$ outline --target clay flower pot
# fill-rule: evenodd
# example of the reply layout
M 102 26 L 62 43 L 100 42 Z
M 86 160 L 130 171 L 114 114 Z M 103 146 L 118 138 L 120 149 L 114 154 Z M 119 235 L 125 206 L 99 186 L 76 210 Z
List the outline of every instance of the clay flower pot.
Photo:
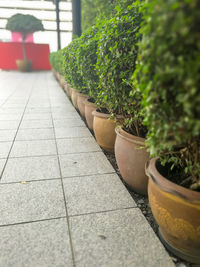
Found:
M 16 60 L 16 64 L 19 71 L 24 72 L 28 72 L 32 71 L 32 61 L 30 60 Z
M 58 82 L 60 80 L 60 76 L 59 72 L 56 72 L 56 78 Z
M 64 76 L 60 75 L 59 78 L 59 82 L 62 88 L 64 89 L 66 82 Z
M 85 117 L 85 101 L 88 97 L 88 95 L 80 93 L 77 93 L 77 105 L 80 112 L 83 117 Z
M 71 95 L 71 99 L 73 104 L 76 109 L 78 109 L 77 100 L 77 95 L 78 91 L 77 91 L 72 88 L 71 87 L 72 92 Z
M 115 143 L 115 156 L 117 163 L 119 169 L 123 179 L 133 190 L 141 194 L 146 195 L 147 193 L 148 178 L 145 173 L 145 164 L 149 159 L 149 154 L 146 150 L 145 145 L 145 139 L 140 137 L 135 136 L 126 132 L 120 126 L 115 129 L 117 135 Z
M 96 104 L 94 104 L 94 103 L 87 100 L 85 100 L 85 116 L 88 127 L 91 130 L 93 130 L 93 123 L 94 117 L 92 113 L 92 112 L 96 110 L 97 108 Z
M 66 83 L 64 87 L 64 89 L 68 97 L 71 98 L 72 90 L 72 88 Z
M 116 137 L 115 128 L 117 124 L 117 123 L 114 119 L 110 119 L 110 114 L 107 114 L 99 112 L 96 110 L 97 111 L 93 111 L 92 113 L 94 117 L 93 126 L 94 133 L 98 144 L 105 150 L 109 152 L 114 152 L 114 146 Z M 121 124 L 123 120 L 123 116 L 117 116 L 117 121 Z
M 56 73 L 55 69 L 52 68 L 52 71 L 55 78 L 56 78 Z
M 146 172 L 149 177 L 148 192 L 150 205 L 155 219 L 159 225 L 159 232 L 161 240 L 168 249 L 180 258 L 187 260 L 193 263 L 200 264 L 200 193 L 187 189 L 168 180 L 160 174 L 157 168 L 158 160 L 154 157 L 150 162 L 146 169 Z

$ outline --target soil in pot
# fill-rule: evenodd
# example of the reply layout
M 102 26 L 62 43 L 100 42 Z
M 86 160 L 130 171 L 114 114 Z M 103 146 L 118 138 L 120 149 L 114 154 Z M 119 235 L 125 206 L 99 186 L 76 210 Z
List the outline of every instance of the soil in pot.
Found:
M 165 178 L 160 172 L 160 165 L 158 160 L 154 158 L 150 162 L 146 170 L 146 172 L 149 177 L 148 192 L 150 205 L 155 219 L 159 226 L 159 231 L 161 240 L 168 249 L 177 256 L 193 263 L 200 264 L 200 192 L 193 191 L 185 188 L 174 183 Z
M 88 96 L 88 95 L 80 93 L 77 93 L 77 105 L 80 112 L 83 117 L 85 117 L 85 101 L 87 100 Z
M 92 113 L 94 117 L 93 126 L 94 133 L 98 144 L 105 150 L 109 152 L 114 152 L 114 146 L 116 137 L 115 128 L 117 126 L 117 122 L 119 124 L 123 122 L 124 118 L 123 116 L 119 115 L 117 116 L 117 120 L 113 119 L 110 118 L 110 114 L 108 113 L 102 112 L 98 109 L 92 112 Z
M 32 61 L 30 60 L 16 60 L 16 64 L 19 71 L 24 72 L 28 72 L 32 71 Z
M 97 108 L 96 104 L 95 104 L 93 99 L 91 98 L 90 98 L 86 100 L 85 103 L 85 116 L 88 127 L 91 130 L 93 130 L 93 123 L 94 117 L 92 113 L 92 112 L 96 110 Z
M 145 143 L 145 138 L 138 137 L 128 133 L 119 126 L 115 130 L 117 135 L 115 143 L 115 156 L 119 170 L 125 182 L 135 191 L 140 194 L 147 195 L 148 178 L 145 173 L 145 164 L 149 159 L 149 154 L 146 150 Z

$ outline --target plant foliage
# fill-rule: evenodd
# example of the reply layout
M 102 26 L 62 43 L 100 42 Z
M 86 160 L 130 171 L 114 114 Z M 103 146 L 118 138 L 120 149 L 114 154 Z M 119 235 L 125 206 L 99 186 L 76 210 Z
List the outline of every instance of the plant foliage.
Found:
M 97 18 L 103 18 L 108 19 L 112 16 L 111 15 L 116 13 L 115 6 L 119 5 L 124 7 L 129 5 L 134 1 L 132 0 L 82 0 L 82 30 L 83 32 L 89 28 L 97 23 Z
M 143 37 L 140 47 L 137 70 L 134 76 L 138 81 L 133 85 L 141 91 L 143 98 L 143 103 L 145 114 L 145 122 L 149 130 L 147 143 L 150 151 L 151 156 L 157 156 L 161 158 L 162 163 L 171 162 L 173 167 L 178 166 L 185 170 L 186 178 L 192 180 L 191 190 L 200 187 L 200 37 L 199 30 L 200 16 L 199 1 L 187 0 L 148 0 L 145 8 L 144 6 L 145 17 L 145 21 L 140 31 Z
M 138 50 L 138 46 L 137 44 L 141 37 L 138 33 L 141 21 L 141 15 L 139 11 L 140 1 L 138 1 L 124 9 L 117 5 L 117 14 L 110 19 L 104 22 L 104 26 L 100 33 L 98 45 L 98 52 L 97 66 L 96 66 L 99 77 L 99 86 L 98 103 L 102 106 L 106 107 L 111 114 L 122 114 L 126 116 L 130 111 L 130 107 L 133 103 L 133 98 L 129 96 L 132 88 L 129 81 L 135 68 Z
M 53 69 L 62 75 L 64 74 L 63 57 L 63 51 L 61 50 L 56 51 L 58 52 L 54 52 L 50 53 L 49 58 L 50 63 Z
M 44 29 L 42 22 L 37 18 L 31 15 L 26 15 L 18 13 L 9 18 L 6 25 L 6 29 L 11 31 L 14 32 L 20 32 L 25 40 L 27 34 L 36 32 L 37 31 L 43 31 Z
M 79 70 L 83 78 L 83 80 L 86 85 L 88 90 L 88 94 L 95 99 L 97 94 L 97 90 L 99 82 L 99 77 L 97 73 L 96 67 L 97 57 L 98 35 L 98 32 L 101 31 L 102 26 L 102 22 L 100 20 L 99 23 L 94 26 L 90 27 L 87 31 L 84 32 L 80 38 L 79 46 L 77 51 L 77 55 L 78 63 Z
M 74 39 L 68 46 L 64 48 L 62 52 L 63 56 L 63 70 L 65 78 L 65 79 L 69 85 L 70 84 L 74 89 L 81 91 L 82 93 L 86 93 L 87 92 L 87 88 L 82 75 L 80 71 L 77 55 L 78 47 L 79 49 L 80 38 L 76 38 L 78 39 Z

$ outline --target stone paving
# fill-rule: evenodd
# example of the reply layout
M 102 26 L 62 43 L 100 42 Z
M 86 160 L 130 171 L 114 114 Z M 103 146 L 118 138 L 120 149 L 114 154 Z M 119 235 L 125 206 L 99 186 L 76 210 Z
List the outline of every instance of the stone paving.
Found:
M 0 169 L 1 173 L 0 194 L 0 267 L 51 267 L 71 266 L 84 267 L 102 266 L 108 267 L 145 266 L 175 266 L 169 256 L 115 172 L 113 168 L 65 94 L 50 72 L 21 73 L 8 71 L 0 71 Z

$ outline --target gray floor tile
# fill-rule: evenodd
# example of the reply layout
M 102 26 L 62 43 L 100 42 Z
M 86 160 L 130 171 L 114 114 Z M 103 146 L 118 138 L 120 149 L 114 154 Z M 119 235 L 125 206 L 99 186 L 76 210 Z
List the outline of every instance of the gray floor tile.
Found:
M 33 140 L 31 141 L 15 141 L 11 151 L 10 157 L 17 157 L 34 156 L 51 155 L 55 155 L 57 154 L 55 142 L 54 140 Z
M 17 108 L 19 109 L 11 108 L 0 108 L 0 114 L 20 114 L 18 115 L 23 114 L 24 110 L 24 108 Z
M 50 113 L 51 112 L 51 108 L 49 107 L 45 108 L 27 108 L 25 112 L 26 115 L 36 113 Z
M 57 139 L 58 153 L 61 154 L 75 153 L 88 152 L 101 151 L 101 149 L 97 144 L 94 138 L 92 137 L 86 137 L 84 138 L 77 138 L 79 139 L 74 138 L 62 139 Z
M 60 180 L 50 180 L 46 181 L 41 181 L 24 183 L 6 184 L 0 184 L 0 215 L 0 225 L 14 224 L 16 223 L 33 221 L 59 217 L 65 216 L 65 209 L 63 196 L 61 182 Z
M 22 114 L 0 114 L 0 120 L 6 121 L 11 120 L 20 121 L 20 120 L 22 116 Z
M 139 209 L 134 208 L 132 209 L 128 209 L 103 213 L 72 217 L 70 219 L 71 230 L 74 250 L 76 266 L 79 267 L 85 266 L 90 267 L 96 266 L 107 267 L 119 267 L 124 266 L 139 267 L 144 267 L 148 266 L 155 267 L 165 266 L 170 267 L 174 266 L 172 261 L 144 217 Z
M 66 119 L 73 118 L 80 119 L 80 117 L 78 113 L 74 110 L 70 111 L 65 111 L 61 113 L 60 112 L 56 113 L 52 113 L 52 116 L 54 120 L 59 119 Z
M 17 130 L 0 130 L 0 142 L 11 141 L 13 141 L 15 137 L 16 131 Z
M 13 129 L 17 129 L 19 125 L 20 121 L 10 120 L 12 121 L 0 121 L 0 130 Z
M 63 107 L 52 107 L 51 110 L 52 114 L 61 114 L 61 115 L 68 112 L 73 112 L 78 114 L 74 107 L 73 107 L 71 103 L 69 104 L 68 104 Z M 66 97 L 65 95 L 64 97 Z
M 12 144 L 12 142 L 0 142 L 0 158 L 7 158 L 9 152 Z
M 56 139 L 57 138 L 75 138 L 86 137 L 90 137 L 92 136 L 89 130 L 85 127 L 74 127 L 70 128 L 55 128 Z
M 0 174 L 1 174 L 5 165 L 6 161 L 6 159 L 0 159 Z
M 80 119 L 82 118 L 76 119 L 77 118 L 73 118 L 71 119 L 55 119 L 54 122 L 54 126 L 55 128 L 64 127 L 68 128 L 72 127 L 81 126 L 85 126 L 85 123 Z
M 23 117 L 23 120 L 51 120 L 52 116 L 51 118 L 51 113 L 33 113 L 29 114 L 25 114 Z
M 104 174 L 106 175 L 101 175 L 87 176 L 81 179 L 80 177 L 68 178 L 64 179 L 64 187 L 69 215 L 74 215 L 112 210 L 133 207 L 137 207 L 134 201 L 121 181 L 117 174 Z
M 1 182 L 7 183 L 10 182 L 28 181 L 33 180 L 39 180 L 46 179 L 59 178 L 60 176 L 58 161 L 57 156 L 44 156 L 40 157 L 18 158 L 9 158 L 5 169 L 2 178 Z
M 84 153 L 76 154 L 60 155 L 59 157 L 60 159 L 61 169 L 63 177 L 67 177 L 78 176 L 86 175 L 99 174 L 110 173 L 114 172 L 114 170 L 110 163 L 108 161 L 103 152 L 96 152 L 92 153 Z
M 8 267 L 20 267 L 24 266 L 31 267 L 62 267 L 66 266 L 68 267 L 72 266 L 72 259 L 67 226 L 65 217 L 62 219 L 58 219 L 47 221 L 37 222 L 25 224 L 3 227 L 0 228 L 0 235 L 1 257 L 0 255 L 1 266 Z
M 46 128 L 42 129 L 20 129 L 17 134 L 16 139 L 17 140 L 32 140 L 49 139 L 54 139 L 55 137 L 53 128 Z
M 23 120 L 20 126 L 21 129 L 27 129 L 42 128 L 51 128 L 53 127 L 52 120 L 33 120 L 27 121 L 29 120 Z
M 12 109 L 16 108 L 14 109 L 20 109 L 24 108 L 25 104 L 21 103 L 7 103 L 3 105 L 3 108 L 14 108 Z

